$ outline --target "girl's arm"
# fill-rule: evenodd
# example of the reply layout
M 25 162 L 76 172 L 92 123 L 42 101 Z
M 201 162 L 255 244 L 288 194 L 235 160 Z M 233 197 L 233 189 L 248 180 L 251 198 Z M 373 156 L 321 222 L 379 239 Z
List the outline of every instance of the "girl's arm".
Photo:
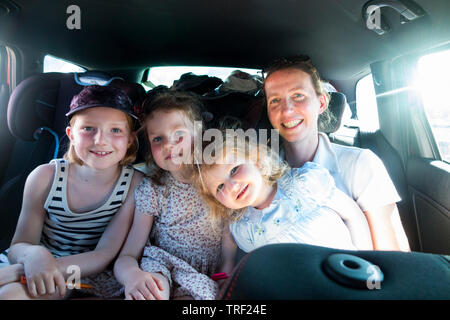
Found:
M 234 267 L 234 263 L 237 247 L 237 246 L 232 236 L 230 231 L 228 222 L 224 222 L 225 226 L 224 224 L 222 239 L 222 263 L 220 268 L 220 272 L 224 272 L 230 275 Z
M 99 273 L 105 270 L 111 262 L 117 255 L 126 238 L 132 222 L 134 209 L 134 191 L 136 187 L 142 180 L 142 174 L 135 170 L 127 196 L 121 207 L 109 223 L 106 229 L 102 235 L 94 251 L 62 257 L 57 259 L 61 269 L 67 279 L 70 274 L 66 273 L 70 265 L 75 265 L 79 267 L 81 271 L 81 276 L 83 277 Z
M 11 245 L 8 256 L 11 264 L 18 263 L 24 265 L 24 272 L 27 279 L 28 292 L 35 297 L 39 295 L 55 293 L 57 287 L 61 296 L 64 296 L 66 288 L 64 278 L 60 270 L 58 263 L 51 253 L 44 247 L 39 245 L 45 216 L 44 204 L 48 195 L 54 176 L 54 165 L 50 164 L 46 164 L 38 167 L 30 173 L 25 184 L 21 211 L 16 229 Z
M 336 211 L 345 223 L 349 230 L 353 243 L 358 250 L 373 250 L 371 232 L 365 216 L 359 207 L 358 204 L 339 189 L 335 187 L 332 197 L 329 199 L 328 204 L 334 211 Z
M 23 264 L 17 263 L 12 265 L 1 267 L 0 270 L 0 287 L 4 285 L 12 282 L 16 282 L 20 281 L 21 276 L 25 275 L 24 274 L 24 269 Z
M 219 271 L 221 273 L 226 273 L 227 275 L 231 275 L 234 267 L 234 263 L 237 247 L 237 246 L 231 234 L 228 221 L 225 221 L 224 224 L 222 236 L 222 254 L 221 265 Z M 217 280 L 219 286 L 219 290 L 226 282 L 226 280 Z
M 132 226 L 125 243 L 114 266 L 114 274 L 117 280 L 125 286 L 125 299 L 137 299 L 141 298 L 150 299 L 154 298 L 159 299 L 168 298 L 168 290 L 165 290 L 165 294 L 161 293 L 165 289 L 165 285 L 159 277 L 155 277 L 151 274 L 140 269 L 138 262 L 141 257 L 143 249 L 147 242 L 153 222 L 153 216 L 141 213 L 136 208 Z
M 334 210 L 341 218 L 345 223 L 350 232 L 351 239 L 355 247 L 359 250 L 373 250 L 371 235 L 368 224 L 364 215 L 357 203 L 338 188 L 336 187 L 334 179 L 331 175 L 328 170 L 315 163 L 308 162 L 301 168 L 291 170 L 297 184 L 297 189 L 301 192 L 306 192 L 319 203 L 327 206 Z
M 366 217 L 372 234 L 373 246 L 375 250 L 381 250 L 410 251 L 409 244 L 404 230 L 402 225 L 397 207 L 395 203 L 391 204 L 367 211 L 363 211 Z

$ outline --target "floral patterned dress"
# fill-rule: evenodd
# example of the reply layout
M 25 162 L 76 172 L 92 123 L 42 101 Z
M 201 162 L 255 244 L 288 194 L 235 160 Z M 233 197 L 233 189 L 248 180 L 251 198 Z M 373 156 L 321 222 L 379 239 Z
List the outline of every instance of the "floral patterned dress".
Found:
M 174 179 L 169 173 L 163 177 L 163 186 L 158 186 L 145 177 L 135 192 L 136 210 L 141 214 L 154 215 L 154 220 L 148 243 L 144 249 L 141 267 L 144 271 L 161 273 L 167 277 L 172 289 L 171 297 L 190 295 L 195 299 L 215 299 L 218 287 L 216 283 L 209 277 L 216 272 L 221 258 L 221 250 L 222 230 L 221 226 L 214 226 L 208 217 L 209 209 L 193 185 L 180 182 Z

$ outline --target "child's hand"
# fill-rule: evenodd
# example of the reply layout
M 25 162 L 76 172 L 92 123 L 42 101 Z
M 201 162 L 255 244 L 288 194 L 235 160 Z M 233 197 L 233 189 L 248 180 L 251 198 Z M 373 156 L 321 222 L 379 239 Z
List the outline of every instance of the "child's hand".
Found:
M 140 270 L 134 273 L 129 279 L 125 285 L 125 300 L 168 300 L 170 292 L 168 282 L 166 278 L 162 275 L 158 273 L 151 273 Z
M 25 274 L 27 281 L 27 285 L 29 294 L 34 297 L 49 294 L 55 294 L 57 288 L 60 296 L 64 297 L 66 289 L 66 285 L 64 277 L 55 258 L 53 256 L 48 250 L 43 247 L 37 246 L 28 256 L 24 263 Z
M 24 269 L 23 264 L 19 263 L 7 266 L 5 266 L 0 268 L 0 287 L 4 285 L 12 282 L 16 282 L 20 281 L 21 276 L 25 275 L 24 274 Z
M 218 292 L 220 292 L 224 286 L 228 283 L 228 280 L 226 279 L 221 279 L 223 280 L 219 280 L 217 281 L 218 287 Z

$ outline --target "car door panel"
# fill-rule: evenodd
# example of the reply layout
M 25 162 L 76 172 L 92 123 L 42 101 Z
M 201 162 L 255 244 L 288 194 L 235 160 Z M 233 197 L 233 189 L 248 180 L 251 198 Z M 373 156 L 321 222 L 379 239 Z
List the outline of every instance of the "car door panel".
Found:
M 448 192 L 450 185 L 450 165 L 444 162 L 430 159 L 416 158 L 412 158 L 408 161 L 407 170 L 407 179 L 412 200 L 417 226 L 421 251 L 433 253 L 437 253 L 450 254 L 450 198 Z

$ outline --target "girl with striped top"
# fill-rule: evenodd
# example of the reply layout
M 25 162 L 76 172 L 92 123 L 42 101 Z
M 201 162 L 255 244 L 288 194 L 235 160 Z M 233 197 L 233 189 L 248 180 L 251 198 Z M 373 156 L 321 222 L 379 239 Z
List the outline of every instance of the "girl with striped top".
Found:
M 70 122 L 66 129 L 66 133 L 70 141 L 69 149 L 63 159 L 57 159 L 38 167 L 28 176 L 25 186 L 21 213 L 8 255 L 11 265 L 0 269 L 0 279 L 8 278 L 4 273 L 15 271 L 18 276 L 22 267 L 27 283 L 11 282 L 0 287 L 0 298 L 9 299 L 56 299 L 70 296 L 70 291 L 66 291 L 67 282 L 80 280 L 71 276 L 78 272 L 82 282 L 92 286 L 89 293 L 105 298 L 119 295 L 121 287 L 108 267 L 119 251 L 131 225 L 134 209 L 134 189 L 140 182 L 142 175 L 129 166 L 135 159 L 137 148 L 136 134 L 134 130 L 134 115 L 131 110 L 131 102 L 125 92 L 115 87 L 104 87 L 95 85 L 87 87 L 72 99 L 70 110 L 66 115 Z

